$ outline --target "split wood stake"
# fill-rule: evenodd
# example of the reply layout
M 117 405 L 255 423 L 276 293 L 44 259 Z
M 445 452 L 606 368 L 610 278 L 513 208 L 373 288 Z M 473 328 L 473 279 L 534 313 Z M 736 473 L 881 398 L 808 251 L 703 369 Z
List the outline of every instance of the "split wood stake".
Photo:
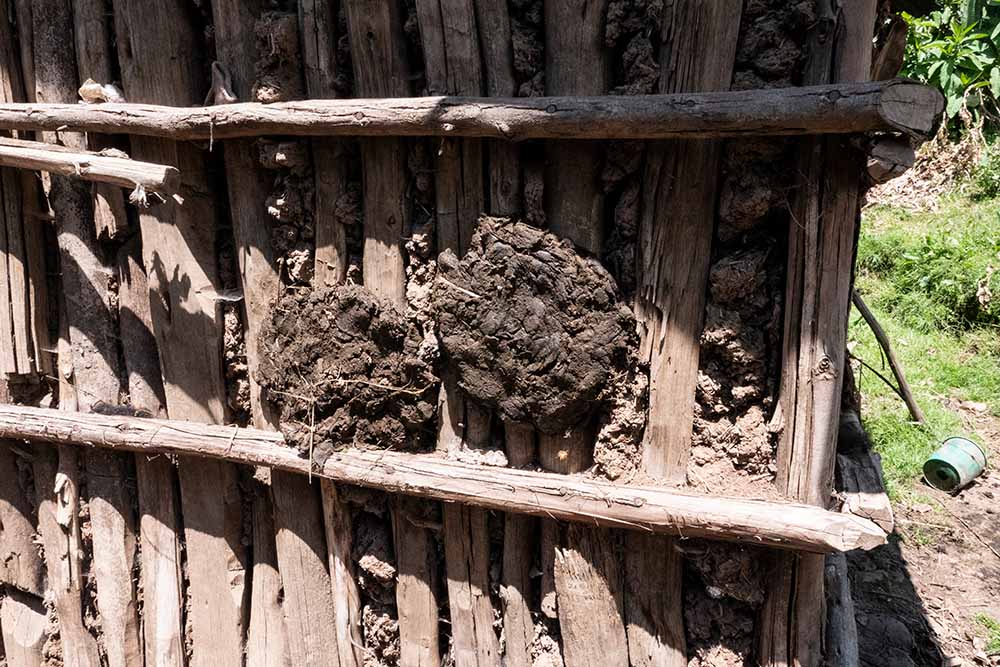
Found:
M 123 157 L 72 149 L 52 144 L 4 138 L 0 138 L 0 166 L 43 171 L 86 181 L 107 183 L 124 187 L 165 194 L 170 194 L 176 191 L 180 181 L 179 171 L 174 167 L 143 162 Z
M 895 356 L 886 333 L 858 292 L 856 290 L 852 292 L 852 302 L 872 331 L 878 343 L 885 354 L 891 370 L 898 384 L 897 392 L 904 402 L 914 422 L 922 425 L 925 421 L 925 417 L 906 380 L 901 366 Z
M 870 520 L 798 503 L 694 495 L 673 490 L 639 486 L 623 486 L 586 477 L 482 466 L 446 459 L 437 455 L 348 449 L 333 454 L 314 474 L 336 481 L 408 495 L 466 504 L 495 510 L 683 536 L 747 542 L 788 549 L 819 553 L 875 548 L 886 542 L 886 533 Z M 251 464 L 308 474 L 311 464 L 286 445 L 280 433 L 247 428 L 233 427 L 182 421 L 64 412 L 50 409 L 5 405 L 0 406 L 0 438 L 127 450 L 152 454 L 174 454 Z
M 943 96 L 932 88 L 900 79 L 886 82 L 850 83 L 790 88 L 721 92 L 634 96 L 505 98 L 453 97 L 310 100 L 269 104 L 247 103 L 195 108 L 128 103 L 108 103 L 91 105 L 26 103 L 0 105 L 0 128 L 16 130 L 61 130 L 149 135 L 176 140 L 217 140 L 266 135 L 407 136 L 479 137 L 501 139 L 687 139 L 892 131 L 922 138 L 933 135 L 943 110 Z

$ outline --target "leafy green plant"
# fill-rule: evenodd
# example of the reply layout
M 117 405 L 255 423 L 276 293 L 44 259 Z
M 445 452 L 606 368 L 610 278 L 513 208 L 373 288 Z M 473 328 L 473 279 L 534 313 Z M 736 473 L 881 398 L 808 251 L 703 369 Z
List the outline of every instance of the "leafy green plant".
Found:
M 978 20 L 967 22 L 956 7 L 947 7 L 924 17 L 903 16 L 909 27 L 903 74 L 939 88 L 946 98 L 946 113 L 951 120 L 965 107 L 975 116 L 984 111 L 991 113 L 998 107 L 996 102 L 1000 97 L 1000 50 L 997 46 L 1000 35 L 1000 17 L 992 18 L 984 11 Z

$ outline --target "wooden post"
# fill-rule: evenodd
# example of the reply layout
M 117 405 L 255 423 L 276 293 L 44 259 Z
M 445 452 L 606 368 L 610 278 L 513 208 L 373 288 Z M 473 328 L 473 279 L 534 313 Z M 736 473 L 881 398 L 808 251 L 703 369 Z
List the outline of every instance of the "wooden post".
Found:
M 406 147 L 398 137 L 362 141 L 362 157 L 364 208 L 364 228 L 363 275 L 365 284 L 378 294 L 405 310 L 405 270 L 401 240 L 409 230 L 410 210 L 407 200 Z M 438 626 L 437 578 L 433 535 L 426 529 L 408 521 L 403 503 L 397 503 L 391 512 L 398 570 L 396 594 L 401 646 L 400 663 L 420 667 L 436 667 L 440 662 Z M 398 3 L 373 0 L 348 0 L 345 4 L 355 77 L 355 94 L 368 97 L 411 96 L 401 12 Z
M 111 15 L 104 0 L 74 0 L 73 5 L 76 58 L 78 70 L 78 86 L 89 79 L 104 84 L 110 84 L 114 79 L 114 54 L 112 40 Z M 123 235 L 128 225 L 124 194 L 119 189 L 100 182 L 92 188 L 95 227 L 97 238 L 117 239 Z M 97 151 L 114 146 L 115 138 L 91 134 L 87 138 L 89 148 Z
M 340 667 L 361 667 L 364 661 L 360 601 L 352 557 L 353 529 L 351 511 L 338 493 L 335 485 L 328 480 L 321 480 L 320 489 L 326 538 L 327 562 L 335 609 L 335 624 Z M 328 138 L 311 140 L 315 187 L 314 216 L 315 225 L 314 286 L 335 286 L 344 280 L 347 270 L 346 230 L 335 214 L 337 200 L 343 191 L 347 177 L 347 155 L 344 141 Z M 336 76 L 337 19 L 335 3 L 322 0 L 302 0 L 299 4 L 299 27 L 307 94 L 314 98 L 335 98 L 336 92 L 333 82 Z
M 784 424 L 779 446 L 776 485 L 785 495 L 825 508 L 832 489 L 846 338 L 862 162 L 853 149 L 838 139 L 806 139 L 800 149 L 800 188 L 793 205 L 790 225 L 780 409 Z M 815 665 L 822 661 L 825 614 L 824 559 L 813 554 L 794 557 L 782 556 L 775 566 L 782 574 L 774 580 L 762 610 L 759 656 L 762 665 Z M 875 0 L 825 0 L 819 7 L 821 16 L 809 38 L 810 54 L 803 77 L 806 84 L 868 80 L 871 70 L 871 42 L 876 12 Z
M 0 585 L 17 589 L 41 598 L 45 595 L 44 566 L 35 542 L 36 511 L 21 485 L 17 467 L 16 455 L 7 442 L 0 442 L 0 536 Z
M 347 178 L 347 152 L 343 141 L 328 138 L 310 140 L 314 168 L 315 190 L 314 218 L 315 222 L 315 285 L 330 286 L 338 284 L 344 280 L 347 270 L 346 229 L 335 217 L 337 200 L 343 192 Z M 314 99 L 337 97 L 333 82 L 337 74 L 336 60 L 337 36 L 337 3 L 329 0 L 300 0 L 299 5 L 299 27 L 307 95 Z
M 557 608 L 565 660 L 572 665 L 625 664 L 629 659 L 622 607 L 621 570 L 613 555 L 612 535 L 587 526 L 564 527 L 546 520 L 542 529 L 543 611 L 551 616 L 553 601 Z M 545 203 L 546 219 L 553 234 L 568 238 L 585 251 L 600 257 L 603 245 L 603 192 L 600 180 L 603 146 L 598 142 L 549 141 L 546 146 Z M 605 95 L 610 75 L 608 53 L 604 46 L 604 16 L 607 3 L 576 0 L 560 0 L 545 3 L 546 94 L 553 95 Z M 567 474 L 581 472 L 591 464 L 595 433 L 588 423 L 582 423 L 565 436 L 538 434 L 539 461 L 544 469 Z
M 183 665 L 184 653 L 181 612 L 183 596 L 182 585 L 180 530 L 176 509 L 179 504 L 175 492 L 175 467 L 167 457 L 139 455 L 135 457 L 139 518 L 140 553 L 141 557 L 140 580 L 144 594 L 142 618 L 144 656 L 147 667 L 177 667 Z M 156 417 L 166 417 L 165 396 L 156 344 L 151 321 L 148 284 L 142 263 L 141 238 L 137 230 L 133 230 L 133 236 L 120 247 L 118 258 L 119 286 L 119 325 L 131 405 Z
M 26 222 L 25 214 L 36 202 L 37 189 L 31 179 L 33 175 L 18 174 L 10 169 L 0 169 L 0 280 L 0 372 L 15 374 L 52 371 L 42 360 L 41 348 L 49 346 L 47 326 L 35 327 L 40 321 L 44 326 L 47 313 L 38 313 L 39 301 L 44 307 L 45 277 L 44 255 L 39 252 L 38 231 L 35 221 Z M 20 102 L 27 98 L 18 51 L 8 4 L 0 6 L 0 103 Z M 23 32 L 30 35 L 30 23 Z
M 42 598 L 23 593 L 11 588 L 5 588 L 0 603 L 0 638 L 7 667 L 34 667 L 45 664 L 43 649 L 46 638 L 47 618 Z
M 333 595 L 327 570 L 321 508 L 316 488 L 306 479 L 275 471 L 270 477 L 276 535 L 277 562 L 284 590 L 285 637 L 281 639 L 293 664 L 334 664 L 337 660 L 337 643 L 329 641 L 329 633 L 335 624 Z M 246 139 L 225 145 L 227 181 L 246 309 L 246 338 L 251 407 L 255 424 L 260 428 L 277 430 L 278 422 L 274 407 L 262 402 L 256 377 L 259 362 L 258 343 L 261 328 L 270 314 L 270 305 L 283 291 L 267 225 L 260 222 L 265 216 L 265 202 L 269 189 L 267 176 L 254 157 L 255 147 L 252 140 Z M 213 4 L 218 57 L 229 72 L 238 98 L 248 99 L 254 80 L 253 64 L 257 58 L 254 25 L 264 9 L 263 2 L 224 1 Z M 274 628 L 275 624 L 268 622 L 255 628 Z M 264 646 L 276 646 L 279 642 L 264 641 Z M 266 662 L 265 656 L 254 656 L 255 660 Z M 262 640 L 257 636 L 253 645 L 260 646 Z M 275 593 L 266 592 L 265 597 L 271 600 Z M 266 496 L 256 502 L 266 504 Z
M 534 624 L 531 616 L 530 599 L 532 587 L 531 578 L 534 556 L 539 546 L 536 535 L 539 527 L 538 519 L 508 513 L 505 517 L 501 590 L 500 594 L 503 605 L 503 616 L 505 641 L 504 664 L 510 667 L 532 667 L 530 646 L 534 639 Z M 526 467 L 534 462 L 536 450 L 536 435 L 534 427 L 529 424 L 506 423 L 505 428 L 505 441 L 508 460 L 511 467 Z
M 150 289 L 151 319 L 160 354 L 168 414 L 172 417 L 212 423 L 223 422 L 225 389 L 222 375 L 220 311 L 216 296 L 218 273 L 214 234 L 215 213 L 201 153 L 196 147 L 164 140 L 133 138 L 132 147 L 135 157 L 178 167 L 182 173 L 181 194 L 183 206 L 172 200 L 140 213 L 143 257 Z M 178 462 L 187 557 L 189 612 L 192 634 L 189 638 L 193 665 L 239 664 L 243 654 L 244 584 L 245 554 L 239 538 L 242 530 L 241 505 L 235 469 L 228 464 L 182 460 Z M 143 3 L 132 0 L 114 0 L 116 36 L 126 97 L 139 102 L 186 104 L 201 102 L 208 86 L 195 54 L 202 52 L 196 27 L 187 22 L 191 14 L 178 2 Z M 162 659 L 184 659 L 169 652 Z
M 709 269 L 721 145 L 716 141 L 697 141 L 652 143 L 648 149 L 638 247 L 636 311 L 642 337 L 641 354 L 650 364 L 650 405 L 643 446 L 642 471 L 649 478 L 670 482 L 685 482 L 693 428 L 693 412 L 699 365 L 699 341 L 703 321 Z M 671 539 L 630 534 L 626 539 L 627 615 L 630 654 L 641 665 L 687 665 L 682 616 L 682 591 L 683 561 Z M 659 92 L 664 93 L 724 91 L 729 88 L 733 72 L 742 4 L 741 0 L 726 0 L 712 3 L 683 2 L 674 4 L 662 17 Z M 658 563 L 653 554 L 665 554 Z
M 447 584 L 450 604 L 453 654 L 457 663 L 479 666 L 499 665 L 501 647 L 492 627 L 494 614 L 489 595 L 489 546 L 486 511 L 446 504 L 442 509 Z M 472 0 L 418 0 L 416 5 L 426 66 L 427 88 L 430 94 L 478 95 L 482 93 L 483 78 L 474 4 Z M 438 252 L 450 249 L 461 257 L 467 250 L 480 214 L 485 210 L 483 143 L 475 139 L 446 139 L 436 142 L 436 226 Z M 449 442 L 474 450 L 487 449 L 490 436 L 490 413 L 478 406 L 466 401 L 450 374 L 445 375 L 441 392 L 443 413 L 438 449 L 450 448 Z M 464 432 L 446 433 L 456 420 L 465 424 Z
M 80 569 L 80 543 L 78 505 L 79 465 L 78 452 L 70 447 L 43 447 L 35 450 L 34 467 L 36 499 L 38 503 L 39 536 L 45 551 L 48 589 L 52 591 L 59 629 L 64 664 L 73 664 L 82 667 L 101 667 L 97 640 L 89 634 L 83 623 L 81 593 L 84 586 Z
M 60 373 L 77 387 L 77 409 L 88 411 L 99 401 L 113 406 L 119 402 L 121 369 L 118 362 L 117 333 L 108 298 L 112 273 L 97 240 L 90 188 L 63 176 L 51 175 L 49 197 L 56 218 L 66 319 L 71 355 L 59 358 Z M 89 452 L 83 457 L 88 479 L 93 547 L 93 571 L 103 632 L 118 639 L 105 647 L 110 667 L 125 667 L 140 660 L 139 620 L 131 573 L 136 551 L 135 518 L 121 482 L 123 475 L 121 456 L 105 452 Z M 64 47 L 73 43 L 74 28 L 71 4 L 64 0 L 46 0 L 32 5 L 35 85 L 36 98 L 52 102 L 75 102 L 78 77 L 74 49 Z M 80 134 L 47 135 L 50 143 L 60 142 L 76 151 L 86 150 L 86 139 Z M 81 610 L 66 604 L 64 611 L 74 617 L 67 622 L 74 626 Z M 60 467 L 65 456 L 67 468 L 74 467 L 76 456 L 60 451 Z

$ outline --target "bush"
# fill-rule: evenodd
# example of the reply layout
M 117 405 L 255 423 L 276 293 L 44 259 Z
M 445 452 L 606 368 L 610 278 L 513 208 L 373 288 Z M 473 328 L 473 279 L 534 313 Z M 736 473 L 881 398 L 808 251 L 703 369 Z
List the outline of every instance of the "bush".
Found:
M 984 7 L 983 0 L 968 0 L 962 8 L 956 0 L 947 0 L 943 8 L 924 17 L 901 14 L 909 27 L 904 63 L 902 74 L 939 88 L 945 96 L 947 117 L 953 121 L 964 108 L 976 120 L 983 118 L 996 119 L 1000 94 L 1000 8 L 994 0 L 990 0 Z

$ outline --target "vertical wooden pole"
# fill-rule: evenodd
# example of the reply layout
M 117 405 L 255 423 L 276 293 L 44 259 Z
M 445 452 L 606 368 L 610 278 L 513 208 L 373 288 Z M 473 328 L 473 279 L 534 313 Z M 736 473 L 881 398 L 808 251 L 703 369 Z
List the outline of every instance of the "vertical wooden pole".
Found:
M 80 567 L 79 500 L 79 471 L 78 450 L 68 447 L 35 447 L 34 473 L 36 498 L 38 503 L 39 534 L 45 552 L 48 589 L 51 591 L 57 616 L 64 664 L 82 667 L 100 667 L 101 663 L 97 641 L 88 632 L 83 623 L 81 594 L 83 583 Z
M 78 84 L 82 85 L 88 78 L 103 84 L 113 83 L 114 75 L 114 62 L 111 25 L 112 18 L 104 0 L 74 0 L 73 7 L 76 55 L 78 71 Z M 128 225 L 124 194 L 121 188 L 109 184 L 97 183 L 91 187 L 92 192 L 95 228 L 98 238 L 117 239 L 123 235 Z M 115 146 L 111 137 L 89 134 L 87 139 L 88 147 L 96 151 Z
M 344 141 L 332 138 L 310 139 L 313 160 L 315 184 L 315 285 L 330 286 L 341 283 L 345 278 L 348 264 L 345 227 L 336 218 L 335 213 L 337 200 L 343 192 L 347 177 L 347 158 Z M 337 75 L 336 56 L 337 39 L 337 2 L 330 0 L 299 0 L 299 27 L 307 95 L 311 99 L 337 98 L 334 82 Z
M 486 511 L 448 504 L 442 507 L 445 556 L 452 634 L 452 651 L 456 663 L 481 666 L 500 664 L 499 642 L 492 628 L 493 610 L 489 595 L 489 546 Z M 418 0 L 416 6 L 424 52 L 428 92 L 433 95 L 482 95 L 483 83 L 475 10 L 472 0 Z M 479 216 L 484 209 L 483 143 L 478 140 L 445 140 L 437 142 L 436 207 L 438 251 L 449 249 L 461 256 L 467 250 Z M 449 416 L 441 421 L 442 435 L 437 448 L 461 447 L 462 434 L 446 432 L 455 419 L 464 424 L 464 446 L 474 450 L 487 448 L 490 435 L 490 414 L 478 406 L 468 403 L 454 384 L 455 379 L 447 375 L 443 381 L 451 386 L 442 387 L 442 413 Z
M 7 587 L 0 602 L 0 648 L 7 667 L 37 667 L 45 664 L 43 649 L 46 638 L 47 618 L 42 599 Z
M 215 295 L 219 283 L 215 241 L 215 211 L 205 171 L 204 157 L 196 146 L 163 140 L 136 137 L 131 144 L 136 157 L 179 167 L 182 177 L 180 200 L 171 199 L 140 214 L 143 256 L 150 289 L 151 319 L 160 354 L 168 413 L 171 418 L 217 423 L 223 422 L 225 393 L 221 355 L 222 316 Z M 239 665 L 243 651 L 244 587 L 245 551 L 240 542 L 242 523 L 238 476 L 232 465 L 182 459 L 178 463 L 187 558 L 191 659 L 192 665 Z M 171 1 L 151 4 L 132 0 L 114 0 L 116 36 L 126 97 L 132 101 L 182 105 L 201 103 L 208 88 L 205 65 L 194 55 L 203 52 L 197 27 L 189 22 L 191 15 L 183 3 Z
M 803 140 L 800 150 L 799 191 L 793 205 L 790 226 L 780 410 L 785 423 L 778 451 L 777 486 L 784 494 L 807 503 L 827 506 L 832 489 L 845 351 L 855 233 L 859 212 L 860 157 L 840 138 Z M 818 665 L 822 661 L 825 616 L 824 557 L 808 554 L 784 555 L 777 558 L 776 567 L 783 574 L 774 581 L 762 610 L 759 655 L 761 665 Z M 803 85 L 868 80 L 871 69 L 871 45 L 876 13 L 875 0 L 826 0 L 819 4 L 819 19 L 808 39 L 809 54 L 804 73 Z
M 328 480 L 320 480 L 320 489 L 326 538 L 327 562 L 335 612 L 335 629 L 340 667 L 360 667 L 364 660 L 362 648 L 360 600 L 351 553 L 353 538 L 353 526 L 350 510 L 338 494 L 336 486 Z M 347 151 L 343 139 L 311 139 L 315 187 L 314 219 L 315 223 L 315 258 L 314 287 L 332 286 L 343 282 L 347 269 L 346 230 L 335 214 L 337 201 L 343 192 L 347 177 Z M 337 75 L 336 52 L 338 38 L 337 29 L 337 3 L 326 0 L 301 0 L 299 4 L 299 26 L 307 95 L 312 99 L 337 97 L 334 81 Z
M 0 168 L 0 371 L 13 374 L 29 374 L 35 372 L 51 372 L 51 367 L 45 362 L 48 354 L 43 357 L 42 349 L 51 346 L 44 323 L 47 313 L 39 313 L 38 308 L 45 305 L 45 272 L 44 255 L 39 252 L 39 224 L 25 215 L 36 205 L 38 192 L 34 182 L 35 174 Z M 27 99 L 26 84 L 22 75 L 21 52 L 16 49 L 19 39 L 15 38 L 10 5 L 5 3 L 0 9 L 0 102 L 22 102 Z M 21 33 L 31 36 L 30 23 Z
M 272 470 L 270 477 L 276 535 L 277 562 L 284 588 L 285 636 L 277 641 L 255 637 L 253 645 L 274 648 L 284 642 L 293 664 L 332 664 L 337 662 L 337 643 L 329 641 L 329 632 L 335 625 L 332 592 L 327 571 L 321 509 L 316 490 L 306 478 Z M 259 428 L 276 429 L 278 423 L 273 406 L 262 402 L 257 381 L 259 331 L 269 315 L 270 304 L 282 291 L 268 226 L 263 224 L 265 200 L 269 191 L 267 176 L 254 157 L 253 140 L 242 140 L 225 145 L 227 182 L 246 308 L 246 339 L 248 367 L 251 385 L 250 400 L 255 423 Z M 223 2 L 213 4 L 218 57 L 229 72 L 238 99 L 249 99 L 253 81 L 253 64 L 257 58 L 254 25 L 264 9 L 264 2 Z M 254 630 L 275 627 L 274 623 L 254 624 Z M 267 600 L 274 597 L 271 592 L 259 591 Z M 261 505 L 267 503 L 265 496 L 256 501 Z M 255 662 L 266 658 L 254 655 Z M 257 609 L 272 610 L 266 605 Z M 265 577 L 261 583 L 273 580 Z
M 181 612 L 183 599 L 181 561 L 180 527 L 177 514 L 175 467 L 167 457 L 135 456 L 138 503 L 141 568 L 140 580 L 144 594 L 142 620 L 144 657 L 147 667 L 174 667 L 183 665 L 184 655 Z M 119 327 L 132 407 L 158 417 L 166 417 L 166 404 L 158 354 L 151 320 L 148 283 L 142 263 L 141 238 L 137 232 L 119 248 Z
M 50 176 L 49 197 L 56 219 L 71 357 L 59 359 L 62 374 L 72 368 L 72 381 L 77 389 L 77 409 L 88 410 L 99 401 L 113 406 L 119 402 L 121 370 L 118 362 L 117 333 L 109 301 L 111 271 L 96 237 L 90 188 L 59 176 Z M 105 647 L 109 666 L 124 667 L 141 659 L 137 605 L 132 580 L 132 567 L 135 556 L 135 518 L 122 483 L 122 456 L 94 450 L 84 455 L 90 498 L 94 579 L 98 592 L 97 603 L 104 633 L 118 639 Z M 72 8 L 67 0 L 46 0 L 32 5 L 35 87 L 36 98 L 51 102 L 73 102 L 77 99 L 78 71 L 73 47 L 74 26 Z M 81 149 L 88 147 L 84 136 L 72 133 L 46 134 L 46 140 Z M 67 457 L 67 468 L 75 467 L 67 452 L 60 452 L 60 462 Z
M 406 145 L 398 137 L 362 141 L 364 209 L 364 235 L 363 275 L 365 286 L 405 309 L 405 269 L 402 251 L 402 238 L 409 228 L 410 210 L 406 197 Z M 401 646 L 401 663 L 421 667 L 436 667 L 440 662 L 438 631 L 437 577 L 433 536 L 428 529 L 411 524 L 398 504 L 391 512 L 398 570 L 396 594 Z M 400 3 L 394 1 L 347 0 L 345 4 L 355 76 L 355 94 L 365 97 L 398 97 L 411 95 Z
M 613 556 L 613 542 L 609 533 L 588 526 L 565 527 L 547 519 L 542 525 L 542 611 L 550 616 L 558 612 L 565 659 L 570 665 L 627 664 L 628 656 L 622 606 L 621 572 Z M 606 2 L 582 0 L 557 0 L 545 3 L 546 94 L 553 95 L 602 95 L 608 90 L 610 72 L 609 55 L 603 44 Z M 585 251 L 600 256 L 603 243 L 603 192 L 600 180 L 603 145 L 599 142 L 550 141 L 546 145 L 545 214 L 552 233 L 568 238 Z M 569 474 L 582 472 L 591 462 L 595 434 L 588 424 L 582 424 L 565 436 L 538 434 L 539 462 L 547 470 Z
M 500 594 L 503 605 L 503 616 L 505 641 L 504 664 L 508 667 L 531 667 L 532 661 L 530 646 L 534 639 L 534 625 L 531 615 L 530 602 L 532 586 L 530 581 L 534 557 L 539 545 L 537 537 L 539 522 L 537 518 L 521 515 L 507 514 L 505 518 L 501 589 Z M 516 467 L 529 466 L 534 462 L 536 450 L 536 436 L 534 427 L 529 424 L 506 423 L 505 428 L 505 442 L 509 465 Z
M 32 594 L 40 599 L 45 595 L 44 576 L 44 566 L 35 543 L 35 510 L 20 483 L 15 454 L 7 442 L 0 442 L 0 584 Z
M 642 337 L 641 355 L 650 363 L 650 408 L 643 446 L 642 471 L 647 477 L 668 482 L 685 481 L 693 427 L 693 406 L 699 366 L 699 343 L 704 313 L 716 203 L 720 143 L 711 141 L 653 143 L 648 150 L 638 247 L 636 311 Z M 670 538 L 626 533 L 627 622 L 630 654 L 636 665 L 687 665 L 682 615 L 682 560 Z M 729 90 L 733 72 L 742 6 L 742 0 L 703 3 L 686 0 L 666 9 L 662 18 L 659 93 Z

